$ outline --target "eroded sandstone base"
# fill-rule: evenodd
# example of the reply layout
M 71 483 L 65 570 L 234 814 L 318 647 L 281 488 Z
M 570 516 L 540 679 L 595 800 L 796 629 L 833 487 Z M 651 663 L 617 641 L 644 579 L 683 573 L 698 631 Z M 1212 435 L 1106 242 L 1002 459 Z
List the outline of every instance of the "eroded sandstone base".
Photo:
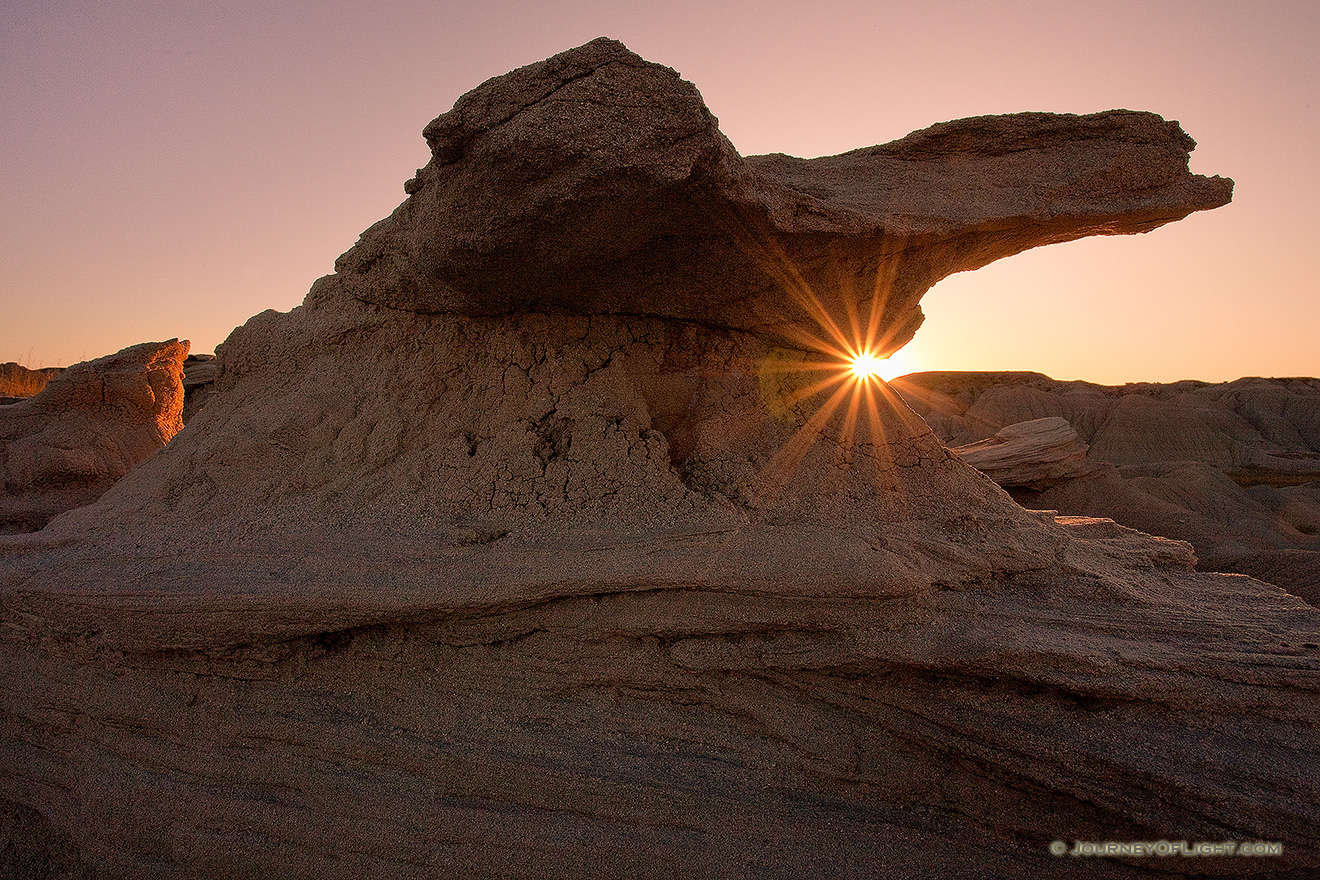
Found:
M 0 796 L 28 812 L 46 853 L 65 840 L 94 877 L 752 877 L 1245 875 L 1314 870 L 1320 621 L 1301 599 L 1252 579 L 1194 572 L 1190 547 L 1097 520 L 1026 511 L 947 449 L 887 386 L 848 380 L 839 345 L 802 342 L 850 328 L 848 310 L 812 309 L 799 281 L 857 306 L 853 341 L 896 345 L 914 328 L 918 296 L 938 276 L 1034 245 L 1096 233 L 1141 231 L 1227 200 L 1230 183 L 1187 174 L 1187 136 L 1148 113 L 965 121 L 831 160 L 739 159 L 689 85 L 606 40 L 488 82 L 426 129 L 434 160 L 408 184 L 409 201 L 371 231 L 292 313 L 256 315 L 220 347 L 209 399 L 176 437 L 93 504 L 57 517 L 42 532 L 0 540 Z M 1046 850 L 1052 839 L 1279 839 L 1279 861 L 1061 861 Z M 695 206 L 723 205 L 750 227 L 703 226 L 697 240 L 675 237 Z M 722 254 L 732 262 L 704 301 L 678 271 Z M 740 287 L 748 242 L 770 242 L 787 262 Z M 959 169 L 1017 181 L 987 202 Z M 523 195 L 497 223 L 479 189 Z M 1038 148 L 1058 160 L 1042 179 L 1019 154 Z

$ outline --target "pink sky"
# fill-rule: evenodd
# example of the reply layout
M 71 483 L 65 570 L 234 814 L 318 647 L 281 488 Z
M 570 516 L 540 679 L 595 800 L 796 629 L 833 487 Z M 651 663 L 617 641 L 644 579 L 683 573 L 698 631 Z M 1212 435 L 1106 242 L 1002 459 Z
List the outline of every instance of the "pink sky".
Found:
M 147 340 L 189 337 L 196 352 L 210 351 L 237 325 L 262 309 L 291 309 L 365 229 L 403 201 L 402 183 L 429 158 L 420 129 L 480 81 L 606 34 L 694 82 L 740 152 L 818 156 L 889 141 L 940 120 L 1027 110 L 1083 113 L 1115 108 L 1151 110 L 1178 121 L 1199 143 L 1191 169 L 1236 179 L 1235 203 L 1141 236 L 1095 239 L 1039 249 L 939 283 L 923 300 L 928 322 L 897 359 L 907 369 L 1033 369 L 1058 377 L 1110 382 L 1320 374 L 1319 183 L 1312 164 L 1320 153 L 1320 11 L 1308 2 L 967 2 L 721 3 L 490 2 L 484 3 L 0 2 L 0 306 L 0 361 L 61 366 Z

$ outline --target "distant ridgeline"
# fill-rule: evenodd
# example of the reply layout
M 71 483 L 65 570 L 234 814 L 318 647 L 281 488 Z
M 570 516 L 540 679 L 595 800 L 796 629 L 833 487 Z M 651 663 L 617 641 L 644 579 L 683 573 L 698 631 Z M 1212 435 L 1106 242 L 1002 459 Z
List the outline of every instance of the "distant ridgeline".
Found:
M 1192 381 L 1105 386 L 1079 381 L 1057 381 L 1032 372 L 926 372 L 895 378 L 892 385 L 953 451 L 1004 486 L 1023 506 L 1066 514 L 1109 517 L 1128 527 L 1192 543 L 1203 570 L 1241 572 L 1272 582 L 1314 603 L 1320 600 L 1320 378 L 1245 378 L 1221 384 Z

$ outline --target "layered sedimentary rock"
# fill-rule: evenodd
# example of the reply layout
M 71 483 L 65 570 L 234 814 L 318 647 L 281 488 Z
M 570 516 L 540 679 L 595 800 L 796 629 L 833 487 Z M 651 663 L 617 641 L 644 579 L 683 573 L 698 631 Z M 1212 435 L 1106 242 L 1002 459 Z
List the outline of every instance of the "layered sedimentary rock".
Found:
M 1138 230 L 1225 198 L 1227 185 L 1186 175 L 1185 135 L 1152 116 L 1034 117 L 1030 131 L 1082 132 L 1042 151 L 1017 118 L 959 123 L 836 160 L 738 160 L 689 85 L 605 40 L 486 83 L 426 129 L 434 157 L 393 217 L 375 226 L 293 312 L 258 314 L 220 346 L 211 397 L 175 439 L 94 503 L 0 546 L 0 672 L 5 678 L 0 793 L 38 851 L 104 876 L 301 877 L 854 876 L 1147 877 L 1142 860 L 1086 862 L 1048 855 L 1051 839 L 1279 839 L 1285 854 L 1273 860 L 1159 862 L 1160 870 L 1239 875 L 1314 866 L 1320 623 L 1305 602 L 1253 579 L 1194 572 L 1189 547 L 1098 520 L 1029 512 L 953 454 L 885 386 L 851 380 L 834 353 L 792 343 L 807 332 L 830 339 L 828 300 L 854 297 L 862 336 L 894 340 L 911 331 L 916 300 L 870 312 L 875 279 L 915 279 L 898 300 L 957 264 L 946 230 L 963 229 L 973 264 L 993 252 L 975 229 L 1020 247 L 1090 231 Z M 905 178 L 894 151 L 923 170 L 930 202 L 909 181 L 902 208 L 872 212 Z M 1051 202 L 1064 167 L 1091 168 L 1104 187 Z M 968 203 L 966 165 L 1002 168 L 1002 187 Z M 750 241 L 784 260 L 757 275 L 745 253 Z M 685 286 L 686 265 L 706 267 L 710 297 Z M 807 281 L 825 307 L 797 313 Z M 1165 147 L 1128 137 L 1134 121 Z M 1035 150 L 1038 162 L 1014 165 L 1013 150 Z
M 1021 486 L 1041 490 L 1064 480 L 1076 478 L 1090 472 L 1093 468 L 1086 462 L 1087 446 L 1066 420 L 1060 417 L 1048 417 L 1009 425 L 997 431 L 993 437 L 950 449 L 962 460 L 988 476 L 1001 486 Z
M 161 343 L 145 343 L 63 370 L 33 397 L 0 408 L 0 531 L 39 529 L 57 514 L 94 501 L 122 476 L 166 443 L 182 426 L 182 365 L 189 343 L 175 340 Z
M 1025 505 L 1076 514 L 1109 517 L 1134 528 L 1187 541 L 1195 546 L 1203 569 L 1244 572 L 1267 579 L 1315 602 L 1320 548 L 1320 379 L 1246 379 L 1217 384 L 1197 382 L 1103 386 L 1082 382 L 1059 382 L 1034 373 L 923 373 L 897 379 L 894 385 L 944 440 L 956 445 L 979 441 L 1024 418 L 1063 418 L 1088 442 L 1088 472 L 1075 479 L 1013 490 L 1015 498 Z

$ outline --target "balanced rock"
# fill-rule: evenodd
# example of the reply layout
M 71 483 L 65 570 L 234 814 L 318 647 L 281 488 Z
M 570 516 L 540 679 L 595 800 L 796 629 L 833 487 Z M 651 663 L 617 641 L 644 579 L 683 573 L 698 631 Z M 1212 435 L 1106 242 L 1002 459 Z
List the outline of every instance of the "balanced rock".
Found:
M 211 397 L 178 436 L 99 499 L 32 534 L 0 540 L 1 797 L 48 859 L 114 877 L 585 877 L 1140 876 L 1144 864 L 1055 859 L 1050 840 L 1280 840 L 1282 857 L 1157 866 L 1235 875 L 1316 868 L 1314 766 L 1320 710 L 1320 619 L 1301 599 L 1256 580 L 1193 571 L 1189 546 L 1098 520 L 1027 511 L 955 455 L 884 385 L 853 379 L 836 353 L 791 343 L 793 327 L 824 336 L 831 296 L 865 316 L 882 263 L 909 303 L 873 312 L 876 340 L 909 333 L 917 289 L 951 267 L 1074 234 L 1144 229 L 1227 197 L 1227 184 L 1186 176 L 1184 136 L 1148 114 L 972 122 L 805 170 L 785 157 L 738 161 L 689 85 L 606 40 L 488 82 L 427 129 L 434 157 L 395 216 L 372 229 L 296 310 L 258 314 L 220 346 Z M 967 207 L 968 165 L 1000 170 L 993 213 Z M 1091 168 L 1064 200 L 1047 199 L 1039 160 L 1053 155 L 1061 189 L 1074 169 Z M 793 315 L 808 283 L 827 308 Z M 744 247 L 783 261 L 755 269 Z M 894 211 L 867 207 L 906 192 Z
M 1002 486 L 1024 486 L 1040 490 L 1063 480 L 1078 477 L 1093 469 L 1086 462 L 1087 446 L 1066 420 L 1060 417 L 1048 417 L 1019 423 L 1000 429 L 993 438 L 954 448 L 952 452 Z
M 170 440 L 182 426 L 182 364 L 189 343 L 173 340 L 161 343 L 145 343 L 63 370 L 35 396 L 0 409 L 0 476 L 4 493 L 0 498 L 0 531 L 39 529 L 57 514 L 94 501 L 122 476 Z
M 484 316 L 557 308 L 578 313 L 674 317 L 737 329 L 774 332 L 799 344 L 804 337 L 843 343 L 824 327 L 864 326 L 877 355 L 906 344 L 923 319 L 917 302 L 936 280 L 1030 248 L 1092 235 L 1141 232 L 1230 201 L 1232 181 L 1189 174 L 1188 154 L 1195 144 L 1177 125 L 1150 113 L 1115 111 L 1084 116 L 1030 113 L 947 122 L 884 145 L 808 161 L 780 154 L 742 158 L 721 133 L 696 88 L 668 68 L 648 62 L 604 38 L 480 85 L 424 129 L 433 158 L 406 186 L 409 198 L 338 260 L 333 284 L 364 301 L 417 312 Z

